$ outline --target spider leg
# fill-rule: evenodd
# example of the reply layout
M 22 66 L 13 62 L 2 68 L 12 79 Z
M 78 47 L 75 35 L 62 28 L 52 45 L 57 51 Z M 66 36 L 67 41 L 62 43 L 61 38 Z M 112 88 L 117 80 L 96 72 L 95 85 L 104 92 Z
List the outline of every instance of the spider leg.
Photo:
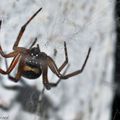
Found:
M 62 79 L 59 78 L 57 81 L 58 82 L 52 83 L 51 82 L 49 83 L 51 87 L 55 87 L 59 84 Z M 67 71 L 69 67 L 69 63 L 68 65 L 64 71 L 62 75 L 66 75 L 65 74 Z
M 18 82 L 20 80 L 21 76 L 21 69 L 18 68 L 18 69 L 17 73 L 15 77 L 11 76 L 9 72 L 8 77 L 11 81 Z M 6 69 L 8 69 L 7 59 L 5 59 Z
M 1 46 L 0 47 L 0 52 L 1 56 L 6 58 L 15 57 L 18 53 L 18 51 L 14 51 L 10 53 L 6 54 L 4 53 Z
M 31 49 L 35 44 L 37 42 L 37 38 L 36 37 L 29 49 Z
M 10 67 L 7 66 L 9 65 L 6 65 L 7 71 L 5 71 L 0 68 L 0 73 L 4 74 L 8 74 L 8 77 L 13 81 L 16 82 L 20 79 L 21 75 L 21 73 L 18 69 L 18 72 L 15 78 L 14 78 L 11 76 L 9 74 L 14 68 L 16 65 L 20 57 L 20 52 L 23 50 L 25 50 L 20 48 L 19 50 L 16 50 L 10 53 L 6 54 L 4 53 L 1 46 L 0 47 L 0 53 L 2 57 L 5 57 L 5 62 L 6 62 L 6 58 L 14 57 L 10 65 Z M 7 64 L 8 63 L 6 63 L 6 64 Z
M 14 77 L 9 74 L 8 73 L 8 77 L 11 81 L 15 82 L 18 82 L 21 78 L 21 73 L 18 69 L 18 71 L 15 77 Z
M 33 14 L 30 18 L 21 28 L 18 35 L 13 47 L 14 50 L 16 50 L 16 48 L 17 48 L 21 38 L 27 26 L 31 21 L 42 9 L 41 7 L 40 9 Z
M 68 58 L 67 53 L 66 43 L 64 42 L 65 56 L 66 59 L 59 69 L 59 72 L 66 66 L 68 62 Z M 54 83 L 50 82 L 49 83 L 50 87 L 55 87 L 60 83 L 61 79 L 58 79 L 57 82 Z M 67 71 L 69 67 L 69 63 L 68 65 L 64 71 L 63 74 L 64 76 Z M 56 52 L 57 52 L 55 48 L 54 52 L 54 56 L 53 54 L 54 58 L 56 56 Z
M 89 48 L 88 53 L 84 62 L 80 70 L 78 70 L 74 72 L 68 74 L 64 76 L 63 75 L 63 79 L 66 79 L 79 74 L 83 72 L 84 69 L 90 54 L 91 50 L 91 48 Z
M 64 40 L 64 46 L 65 56 L 65 60 L 61 66 L 60 66 L 58 70 L 60 71 L 58 72 L 61 72 L 63 68 L 67 65 L 68 61 L 68 56 L 67 51 L 66 42 Z M 51 87 L 56 87 L 59 83 L 61 80 L 62 79 L 58 79 L 57 82 L 53 83 L 49 83 Z M 63 76 L 65 74 L 69 66 L 69 64 L 63 73 Z M 55 50 L 55 52 L 56 52 L 56 51 Z
M 43 79 L 43 83 L 47 90 L 50 90 L 51 87 L 48 81 L 48 75 L 47 77 L 48 72 L 48 68 L 45 64 L 42 68 L 43 72 L 42 75 Z
M 1 44 L 0 46 L 0 52 L 1 56 L 2 56 L 6 58 L 8 58 L 16 56 L 18 53 L 17 51 L 12 52 L 8 54 L 5 54 L 2 49 Z M 0 19 L 0 29 L 1 27 L 2 21 Z
M 84 64 L 83 64 L 81 69 L 74 72 L 70 73 L 66 75 L 64 75 L 60 74 L 59 70 L 56 65 L 54 61 L 53 62 L 52 58 L 48 57 L 48 65 L 52 71 L 54 73 L 61 79 L 67 79 L 71 77 L 79 74 L 83 72 L 81 71 L 83 71 L 88 59 L 90 54 L 91 48 L 89 48 L 88 53 L 84 62 Z
M 68 61 L 68 56 L 67 51 L 66 42 L 64 42 L 64 46 L 65 56 L 65 60 L 61 66 L 60 66 L 58 70 L 59 70 L 60 73 L 62 69 L 67 65 Z
M 17 63 L 20 57 L 20 54 L 19 54 L 15 56 L 12 61 L 10 65 L 6 71 L 5 71 L 0 68 L 0 73 L 4 74 L 8 74 L 13 70 Z

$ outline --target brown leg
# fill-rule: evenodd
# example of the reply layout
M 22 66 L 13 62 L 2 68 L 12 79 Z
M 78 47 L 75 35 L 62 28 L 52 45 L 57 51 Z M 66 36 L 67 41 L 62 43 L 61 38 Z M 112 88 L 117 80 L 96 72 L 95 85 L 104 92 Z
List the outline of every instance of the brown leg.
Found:
M 11 72 L 14 68 L 17 63 L 20 56 L 20 53 L 19 55 L 17 51 L 12 52 L 8 54 L 5 54 L 3 51 L 1 45 L 0 47 L 0 52 L 1 56 L 5 57 L 6 58 L 14 57 L 11 64 L 10 63 L 10 67 L 6 70 L 8 71 L 5 71 L 0 68 L 0 73 L 5 74 L 7 74 Z M 0 23 L 1 25 L 1 21 Z
M 63 75 L 63 79 L 66 79 L 74 76 L 79 74 L 83 72 L 84 69 L 90 54 L 91 50 L 91 48 L 89 48 L 88 53 L 85 60 L 83 65 L 82 65 L 81 69 L 74 72 L 68 74 L 64 76 Z
M 19 53 L 22 49 L 21 50 L 19 49 L 18 51 L 14 51 L 10 53 L 6 54 L 4 53 L 1 46 L 0 47 L 0 52 L 1 56 L 5 57 L 6 58 L 14 57 L 9 67 L 7 67 L 7 71 L 5 71 L 0 68 L 0 73 L 5 74 L 9 74 L 14 68 L 16 65 L 20 57 L 20 53 Z M 20 76 L 20 75 L 19 71 L 17 75 L 16 74 L 16 79 L 13 79 L 11 76 L 11 80 L 15 81 L 16 82 L 17 82 Z M 9 77 L 10 79 L 10 76 L 8 75 Z M 5 58 L 5 60 L 6 60 L 6 59 Z
M 31 18 L 30 16 L 30 18 L 21 28 L 18 35 L 15 43 L 13 47 L 14 50 L 16 50 L 16 48 L 17 48 L 21 38 L 27 26 L 31 21 L 42 9 L 41 7 L 37 12 L 36 10 L 36 14 L 35 12 Z
M 4 74 L 8 74 L 13 70 L 17 63 L 20 57 L 20 54 L 16 55 L 18 56 L 15 56 L 10 65 L 8 69 L 6 70 L 8 71 L 5 71 L 0 68 L 0 73 Z
M 18 82 L 21 78 L 21 73 L 18 69 L 18 71 L 15 77 L 14 77 L 9 74 L 8 73 L 8 77 L 11 81 L 15 82 Z
M 14 77 L 9 74 L 8 73 L 8 77 L 11 81 L 18 82 L 20 80 L 21 76 L 21 69 L 18 69 L 18 71 L 15 77 Z M 8 69 L 8 67 L 7 60 L 5 58 L 6 69 Z
M 15 52 L 12 52 L 8 54 L 4 54 L 4 51 L 3 53 L 2 49 L 0 45 L 0 53 L 3 57 L 7 58 L 10 57 L 14 57 L 13 61 L 12 62 L 7 70 L 8 71 L 5 71 L 0 68 L 0 73 L 5 74 L 9 74 L 14 68 L 18 61 L 20 57 L 20 54 L 19 53 L 23 50 L 25 49 L 19 48 L 18 48 L 16 52 L 16 47 L 17 48 L 21 38 L 26 28 L 26 27 L 36 15 L 40 12 L 42 8 L 40 8 L 27 22 L 23 25 L 19 33 L 15 43 L 13 47 L 13 50 L 14 48 Z M 0 25 L 1 27 L 1 23 L 2 23 L 0 20 Z
M 68 56 L 67 51 L 66 42 L 64 42 L 64 47 L 65 55 L 65 59 L 64 63 L 60 66 L 58 70 L 59 70 L 60 73 L 62 69 L 67 65 L 68 61 Z
M 53 83 L 49 83 L 49 84 L 51 87 L 55 87 L 59 84 L 62 79 L 58 79 L 57 82 Z M 66 73 L 69 67 L 69 63 L 68 65 L 62 74 L 64 76 Z
M 61 71 L 67 64 L 68 63 L 67 47 L 66 47 L 66 42 L 64 42 L 64 50 L 65 50 L 65 60 L 64 63 L 59 68 L 57 68 L 56 64 L 55 64 L 55 62 L 52 60 L 52 58 L 48 57 L 48 63 L 49 63 L 49 61 L 51 61 L 50 66 L 49 66 L 52 70 L 56 74 L 57 71 L 57 74 L 59 76 L 60 73 Z M 56 69 L 56 72 L 53 70 Z M 51 67 L 50 66 L 51 66 Z M 58 70 L 57 70 L 58 69 Z
M 18 53 L 18 52 L 14 51 L 16 52 L 12 52 L 8 54 L 5 54 L 2 49 L 1 44 L 0 46 L 0 53 L 3 57 L 8 58 L 16 56 Z M 1 27 L 2 21 L 0 19 L 0 29 Z
M 87 56 L 84 62 L 84 64 L 83 64 L 81 69 L 76 71 L 63 76 L 63 75 L 60 74 L 59 70 L 56 65 L 54 61 L 49 57 L 48 58 L 48 65 L 52 71 L 54 73 L 61 79 L 66 79 L 79 74 L 83 72 L 81 71 L 83 71 L 85 66 L 90 54 L 91 48 L 89 48 Z
M 1 45 L 0 47 L 0 52 L 1 56 L 7 58 L 14 57 L 19 53 L 16 51 L 14 51 L 8 54 L 5 54 L 3 51 Z
M 47 90 L 50 90 L 51 87 L 48 81 L 48 76 L 47 78 L 48 70 L 47 66 L 43 66 L 43 70 L 42 68 L 43 72 L 42 76 L 43 78 L 43 83 Z
M 49 89 L 52 87 L 56 87 L 59 83 L 61 80 L 62 79 L 58 79 L 56 83 L 49 83 L 48 80 L 47 75 L 48 71 L 46 67 L 46 71 L 44 68 L 43 72 L 44 70 L 43 77 L 43 81 L 46 88 Z M 66 43 L 64 42 L 65 58 L 66 58 L 66 59 L 62 65 L 60 66 L 59 71 L 59 72 L 65 67 L 68 62 L 68 58 L 67 53 Z M 63 73 L 63 76 L 65 74 L 69 66 L 69 64 Z

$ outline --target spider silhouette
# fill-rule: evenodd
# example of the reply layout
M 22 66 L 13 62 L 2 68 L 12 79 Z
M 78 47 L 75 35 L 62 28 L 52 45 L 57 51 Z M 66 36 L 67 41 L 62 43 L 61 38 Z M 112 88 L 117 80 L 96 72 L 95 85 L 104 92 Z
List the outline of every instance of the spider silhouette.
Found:
M 52 86 L 53 87 L 57 86 L 61 79 L 67 79 L 73 76 L 80 74 L 83 70 L 85 66 L 89 56 L 91 49 L 92 48 L 89 48 L 88 53 L 85 60 L 83 66 L 82 64 L 82 68 L 76 71 L 65 75 L 60 73 L 65 66 L 66 66 L 68 62 L 68 58 L 67 51 L 66 42 L 64 42 L 65 60 L 62 65 L 58 68 L 53 59 L 45 53 L 40 51 L 40 49 L 38 43 L 36 47 L 33 47 L 35 44 L 37 40 L 37 37 L 29 48 L 19 47 L 18 46 L 18 45 L 25 30 L 27 26 L 31 21 L 42 9 L 41 7 L 40 9 L 33 14 L 30 18 L 21 28 L 18 35 L 16 40 L 13 46 L 13 49 L 14 51 L 7 54 L 4 53 L 1 46 L 0 47 L 0 54 L 5 58 L 9 58 L 13 57 L 13 59 L 10 65 L 6 71 L 0 68 L 0 73 L 3 74 L 7 74 L 12 81 L 17 82 L 19 81 L 21 77 L 24 77 L 30 79 L 35 79 L 41 76 L 42 73 L 42 75 L 43 83 L 45 87 L 45 88 L 49 90 Z M 55 83 L 50 83 L 48 80 L 48 75 L 47 77 L 48 71 L 48 66 L 54 74 L 58 76 L 59 80 Z M 10 74 L 11 72 L 15 67 L 18 62 L 19 62 L 18 69 L 15 77 L 10 77 Z M 0 27 L 2 22 L 3 21 L 0 21 Z

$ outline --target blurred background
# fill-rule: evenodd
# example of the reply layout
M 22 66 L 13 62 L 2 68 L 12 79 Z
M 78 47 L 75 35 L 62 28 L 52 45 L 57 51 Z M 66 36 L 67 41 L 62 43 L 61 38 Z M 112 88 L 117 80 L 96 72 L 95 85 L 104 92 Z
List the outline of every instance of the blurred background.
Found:
M 67 73 L 80 69 L 86 57 L 89 47 L 93 47 L 91 53 L 84 70 L 81 74 L 64 81 L 63 79 L 58 86 L 50 90 L 46 90 L 42 93 L 43 89 L 42 77 L 35 80 L 30 80 L 25 78 L 21 78 L 19 82 L 15 83 L 9 80 L 8 76 L 0 74 L 0 119 L 15 120 L 28 120 L 26 119 L 35 120 L 120 120 L 119 105 L 120 94 L 119 91 L 119 54 L 120 46 L 118 41 L 119 37 L 119 0 L 116 1 L 110 0 L 50 0 L 2 0 L 0 2 L 0 18 L 2 22 L 0 33 L 0 43 L 2 47 L 4 52 L 8 53 L 12 51 L 12 48 L 21 27 L 38 9 L 42 7 L 42 11 L 38 14 L 28 26 L 20 42 L 19 46 L 28 48 L 34 40 L 37 37 L 40 47 L 41 51 L 45 52 L 54 59 L 58 67 L 63 63 L 64 59 L 64 40 L 67 44 L 69 63 L 69 68 L 67 69 Z M 49 80 L 54 82 L 59 79 L 49 70 L 48 76 Z M 5 63 L 5 59 L 2 57 L 0 57 L 0 66 L 2 69 L 6 69 Z M 14 77 L 17 71 L 17 65 L 11 73 Z M 7 59 L 9 65 L 12 59 Z

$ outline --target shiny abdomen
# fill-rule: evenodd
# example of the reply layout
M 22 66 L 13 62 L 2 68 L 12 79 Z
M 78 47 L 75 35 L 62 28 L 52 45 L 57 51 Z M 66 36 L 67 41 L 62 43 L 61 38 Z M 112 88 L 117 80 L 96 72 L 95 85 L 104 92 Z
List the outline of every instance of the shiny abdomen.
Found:
M 34 79 L 38 78 L 41 74 L 41 69 L 37 67 L 33 67 L 25 65 L 23 68 L 22 76 L 30 79 Z

